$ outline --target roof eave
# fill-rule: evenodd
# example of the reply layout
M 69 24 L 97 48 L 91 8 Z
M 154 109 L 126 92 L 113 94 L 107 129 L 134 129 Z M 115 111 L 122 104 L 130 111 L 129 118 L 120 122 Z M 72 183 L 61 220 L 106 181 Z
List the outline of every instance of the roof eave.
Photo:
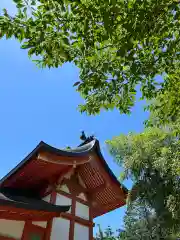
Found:
M 14 168 L 0 180 L 0 186 L 2 185 L 5 180 L 6 180 L 14 174 L 21 168 L 27 164 L 32 158 L 37 156 L 37 154 L 41 151 L 47 151 L 54 154 L 61 156 L 74 157 L 78 157 L 87 155 L 88 153 L 92 151 L 95 145 L 95 141 L 92 142 L 85 147 L 80 147 L 75 149 L 69 150 L 61 150 L 53 147 L 49 145 L 42 141 L 41 141 L 31 153 L 26 157 Z
M 91 141 L 85 143 L 74 149 L 66 150 L 61 150 L 53 147 L 49 145 L 42 141 L 38 144 L 34 150 L 24 159 L 14 168 L 6 175 L 0 180 L 0 186 L 2 185 L 5 180 L 6 180 L 14 174 L 20 169 L 24 166 L 33 158 L 37 156 L 39 152 L 44 151 L 46 151 L 55 154 L 55 155 L 73 157 L 81 157 L 85 156 L 89 153 L 95 151 L 103 163 L 104 166 L 106 170 L 111 177 L 114 183 L 116 184 L 123 189 L 124 193 L 126 194 L 128 193 L 128 189 L 119 182 L 114 174 L 109 167 L 104 158 L 101 152 L 100 147 L 99 141 L 96 139 L 91 139 Z

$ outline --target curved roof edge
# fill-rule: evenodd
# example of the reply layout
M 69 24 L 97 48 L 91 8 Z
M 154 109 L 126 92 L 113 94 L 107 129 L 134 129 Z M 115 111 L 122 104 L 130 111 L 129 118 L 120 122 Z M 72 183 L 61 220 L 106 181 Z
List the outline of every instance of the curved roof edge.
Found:
M 25 196 L 22 195 L 24 194 L 17 195 L 13 189 L 7 188 L 5 188 L 0 190 L 0 206 L 1 204 L 3 205 L 14 206 L 18 208 L 22 208 L 30 210 L 44 211 L 49 212 L 59 212 L 57 213 L 66 212 L 70 210 L 71 206 L 61 205 L 55 205 L 51 203 L 45 202 L 44 200 L 33 198 L 28 198 Z
M 39 152 L 42 151 L 47 151 L 54 154 L 62 156 L 73 157 L 79 157 L 84 156 L 89 153 L 93 151 L 95 151 L 98 155 L 103 163 L 106 169 L 106 170 L 110 175 L 115 183 L 119 185 L 123 190 L 126 195 L 128 193 L 128 189 L 119 182 L 112 171 L 109 167 L 102 154 L 100 149 L 100 145 L 98 140 L 96 139 L 91 139 L 90 141 L 86 141 L 82 144 L 76 148 L 72 149 L 68 149 L 62 150 L 63 149 L 58 149 L 49 145 L 42 141 L 38 144 L 34 150 L 26 157 L 14 168 L 6 175 L 0 180 L 0 185 L 7 179 L 14 174 L 21 168 L 29 162 L 32 158 L 36 157 Z
M 118 186 L 122 188 L 125 194 L 128 194 L 128 190 L 123 184 L 119 182 L 117 178 L 108 165 L 102 154 L 100 149 L 100 145 L 98 140 L 97 139 L 95 145 L 97 149 L 97 152 L 100 158 L 103 162 L 104 166 L 105 166 L 106 170 L 112 178 L 115 183 L 119 185 Z

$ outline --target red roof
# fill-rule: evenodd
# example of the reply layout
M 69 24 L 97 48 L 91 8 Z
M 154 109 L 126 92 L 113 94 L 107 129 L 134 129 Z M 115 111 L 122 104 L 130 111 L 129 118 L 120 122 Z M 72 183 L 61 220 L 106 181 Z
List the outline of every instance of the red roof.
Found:
M 32 191 L 37 194 L 41 194 L 48 185 L 57 182 L 57 179 L 66 171 L 74 165 L 76 165 L 76 170 L 86 186 L 87 191 L 94 193 L 92 200 L 94 204 L 93 212 L 93 216 L 96 217 L 115 209 L 125 205 L 127 193 L 127 189 L 123 186 L 120 183 L 116 178 L 108 166 L 101 153 L 99 143 L 97 140 L 93 140 L 88 143 L 81 146 L 75 149 L 65 150 L 60 150 L 50 146 L 43 142 L 42 142 L 16 167 L 0 181 L 0 188 L 5 187 Z
M 22 220 L 44 221 L 52 219 L 54 217 L 59 217 L 62 212 L 67 212 L 70 208 L 70 206 L 57 206 L 37 198 L 33 198 L 22 196 L 17 192 L 12 189 L 1 188 L 0 195 L 0 219 Z

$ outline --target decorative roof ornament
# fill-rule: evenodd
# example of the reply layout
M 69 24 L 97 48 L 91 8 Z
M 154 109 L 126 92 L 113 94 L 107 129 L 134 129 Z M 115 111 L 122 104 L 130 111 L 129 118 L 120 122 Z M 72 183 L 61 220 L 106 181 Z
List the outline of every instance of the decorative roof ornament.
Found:
M 95 136 L 93 135 L 92 135 L 88 137 L 86 135 L 84 131 L 82 131 L 81 134 L 80 139 L 84 142 L 79 145 L 80 146 L 85 145 L 86 144 L 94 140 L 95 140 Z
M 87 139 L 87 138 L 84 131 L 82 131 L 81 134 L 80 138 L 82 141 L 86 141 Z

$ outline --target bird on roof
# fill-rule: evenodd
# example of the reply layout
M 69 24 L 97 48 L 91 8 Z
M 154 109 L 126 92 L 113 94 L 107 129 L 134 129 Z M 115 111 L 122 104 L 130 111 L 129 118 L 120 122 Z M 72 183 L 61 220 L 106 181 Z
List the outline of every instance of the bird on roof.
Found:
M 87 138 L 84 131 L 82 131 L 81 134 L 80 138 L 82 141 L 86 141 L 87 139 Z

